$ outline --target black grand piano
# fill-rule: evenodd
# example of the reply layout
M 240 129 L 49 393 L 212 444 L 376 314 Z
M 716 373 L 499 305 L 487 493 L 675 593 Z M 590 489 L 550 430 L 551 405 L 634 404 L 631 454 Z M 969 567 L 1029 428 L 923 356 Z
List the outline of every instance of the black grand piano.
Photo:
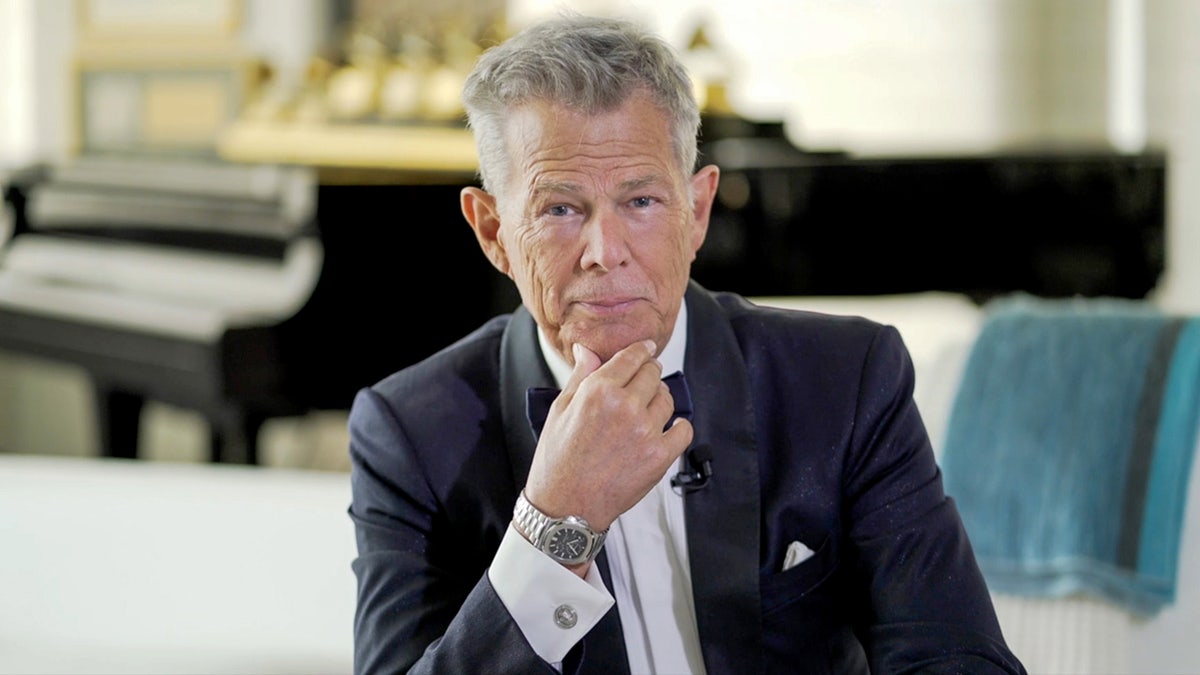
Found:
M 202 412 L 212 424 L 212 461 L 256 463 L 258 430 L 267 419 L 322 410 L 346 410 L 356 390 L 431 353 L 518 302 L 509 281 L 491 269 L 458 211 L 458 191 L 472 176 L 431 183 L 324 181 L 305 167 L 94 157 L 12 171 L 3 181 L 12 234 L 0 244 L 0 348 L 69 362 L 84 368 L 94 382 L 104 455 L 137 457 L 139 414 L 145 400 L 158 400 Z M 963 157 L 870 158 L 800 151 L 768 125 L 706 141 L 701 158 L 722 166 L 722 185 L 706 244 L 694 266 L 694 277 L 708 286 L 755 295 L 863 295 L 938 290 L 964 293 L 979 301 L 1014 290 L 1049 296 L 1090 295 L 1144 297 L 1156 284 L 1164 264 L 1166 157 L 1161 153 L 1120 154 L 1107 151 L 1016 153 Z
M 256 463 L 258 430 L 267 419 L 349 407 L 355 390 L 463 335 L 507 301 L 496 274 L 481 254 L 469 255 L 475 239 L 457 211 L 459 184 L 321 186 L 314 170 L 305 167 L 93 157 L 12 171 L 4 188 L 13 234 L 0 249 L 0 348 L 82 366 L 94 384 L 101 453 L 115 457 L 137 457 L 140 410 L 151 399 L 202 412 L 210 424 L 212 461 Z

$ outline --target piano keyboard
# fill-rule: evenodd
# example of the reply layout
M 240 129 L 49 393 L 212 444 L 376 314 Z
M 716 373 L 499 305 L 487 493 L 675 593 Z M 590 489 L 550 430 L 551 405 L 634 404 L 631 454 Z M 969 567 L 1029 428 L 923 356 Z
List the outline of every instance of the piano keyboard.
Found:
M 299 238 L 290 243 L 281 264 L 265 260 L 124 242 L 86 241 L 28 233 L 13 239 L 0 260 L 0 307 L 199 341 L 213 341 L 229 328 L 267 319 L 282 319 L 297 312 L 314 289 L 322 265 L 323 247 L 314 237 Z

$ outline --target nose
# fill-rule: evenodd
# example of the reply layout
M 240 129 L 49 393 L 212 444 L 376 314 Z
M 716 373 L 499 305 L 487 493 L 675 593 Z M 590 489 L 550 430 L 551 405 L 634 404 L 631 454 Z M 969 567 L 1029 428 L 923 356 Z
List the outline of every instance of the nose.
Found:
M 586 270 L 598 269 L 605 271 L 611 271 L 623 265 L 628 261 L 630 253 L 629 244 L 630 229 L 627 222 L 614 208 L 600 208 L 584 223 L 582 234 L 584 241 L 584 249 L 580 265 Z

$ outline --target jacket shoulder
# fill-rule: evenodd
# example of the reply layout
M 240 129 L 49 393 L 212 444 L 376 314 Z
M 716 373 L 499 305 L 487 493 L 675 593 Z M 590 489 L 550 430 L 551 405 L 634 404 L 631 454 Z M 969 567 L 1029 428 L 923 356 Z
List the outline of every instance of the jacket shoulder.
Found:
M 856 344 L 864 348 L 882 337 L 894 337 L 899 340 L 898 332 L 892 327 L 862 316 L 849 314 L 833 314 L 812 310 L 761 305 L 739 294 L 718 291 L 711 295 L 727 318 L 738 339 L 745 345 L 747 340 L 760 339 L 782 339 L 788 341 L 799 340 L 807 350 L 825 345 L 836 346 L 841 350 Z
M 501 339 L 511 317 L 510 313 L 494 317 L 462 338 L 415 363 L 409 365 L 387 376 L 369 387 L 386 398 L 398 391 L 405 391 L 432 380 L 440 380 L 450 373 L 476 372 L 495 368 Z

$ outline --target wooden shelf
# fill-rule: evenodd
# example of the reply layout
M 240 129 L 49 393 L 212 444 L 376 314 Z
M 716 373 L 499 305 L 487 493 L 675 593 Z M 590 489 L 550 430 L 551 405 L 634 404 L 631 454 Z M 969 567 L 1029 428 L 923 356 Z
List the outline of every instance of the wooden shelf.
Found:
M 471 132 L 464 128 L 351 124 L 291 124 L 239 121 L 227 128 L 218 141 L 217 151 L 227 161 L 310 165 L 324 169 L 369 170 L 410 173 L 432 179 L 440 177 L 455 181 L 474 175 L 478 167 L 476 150 Z

